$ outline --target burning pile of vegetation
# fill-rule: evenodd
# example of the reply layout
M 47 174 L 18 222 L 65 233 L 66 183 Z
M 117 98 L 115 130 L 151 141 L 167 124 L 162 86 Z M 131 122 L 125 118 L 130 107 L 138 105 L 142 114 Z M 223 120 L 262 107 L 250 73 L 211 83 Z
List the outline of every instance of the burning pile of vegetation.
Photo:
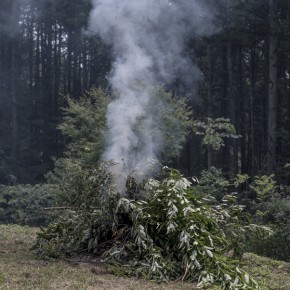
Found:
M 245 273 L 238 269 L 238 263 L 226 258 L 228 252 L 239 245 L 225 235 L 225 229 L 230 230 L 236 237 L 240 235 L 241 226 L 241 208 L 233 203 L 234 196 L 225 196 L 219 205 L 215 204 L 213 197 L 204 195 L 176 170 L 165 168 L 158 179 L 148 179 L 138 189 L 148 198 L 137 200 L 119 196 L 115 186 L 111 181 L 111 175 L 106 170 L 108 165 L 103 163 L 94 172 L 94 177 L 89 177 L 87 181 L 90 189 L 75 201 L 75 207 L 71 208 L 58 222 L 50 225 L 39 234 L 37 242 L 34 248 L 39 254 L 55 257 L 72 255 L 81 253 L 85 251 L 102 256 L 103 260 L 110 265 L 117 271 L 127 274 L 145 277 L 161 281 L 167 281 L 179 279 L 190 281 L 198 281 L 200 286 L 207 286 L 215 284 L 221 285 L 223 289 L 258 289 L 256 283 Z

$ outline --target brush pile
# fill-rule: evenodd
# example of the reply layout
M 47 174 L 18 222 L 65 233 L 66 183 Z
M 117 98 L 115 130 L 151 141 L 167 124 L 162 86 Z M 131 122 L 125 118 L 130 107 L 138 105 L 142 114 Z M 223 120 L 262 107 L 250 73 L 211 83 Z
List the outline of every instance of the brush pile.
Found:
M 198 281 L 200 287 L 208 287 L 215 284 L 219 285 L 224 289 L 258 289 L 257 285 L 249 276 L 238 268 L 238 262 L 228 259 L 226 254 L 233 246 L 227 238 L 223 229 L 232 224 L 232 197 L 225 197 L 219 206 L 215 206 L 211 197 L 202 196 L 193 185 L 176 170 L 164 168 L 162 175 L 158 180 L 149 178 L 139 191 L 146 191 L 147 200 L 138 200 L 121 197 L 117 194 L 115 188 L 110 182 L 110 174 L 105 174 L 104 167 L 94 174 L 100 176 L 90 180 L 95 183 L 92 188 L 98 189 L 95 195 L 82 196 L 82 202 L 76 207 L 68 212 L 56 223 L 52 224 L 38 235 L 38 239 L 34 249 L 38 254 L 55 257 L 72 255 L 81 253 L 85 251 L 101 255 L 104 261 L 112 267 L 116 272 L 162 281 L 167 281 L 180 279 L 186 281 Z M 231 229 L 236 232 L 236 224 Z M 236 217 L 240 211 L 236 210 Z

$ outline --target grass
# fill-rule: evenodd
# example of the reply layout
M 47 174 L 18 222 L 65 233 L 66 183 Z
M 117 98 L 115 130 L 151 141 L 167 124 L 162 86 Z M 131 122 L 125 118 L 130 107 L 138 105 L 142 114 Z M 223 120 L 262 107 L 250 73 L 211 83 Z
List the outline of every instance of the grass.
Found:
M 290 290 L 290 264 L 285 262 L 273 260 L 265 257 L 261 257 L 253 254 L 246 254 L 244 258 L 246 265 L 244 269 L 252 275 L 261 286 L 262 289 L 279 290 Z
M 183 284 L 179 282 L 168 284 L 159 284 L 149 281 L 140 279 L 125 277 L 119 277 L 112 275 L 108 269 L 101 263 L 89 261 L 82 257 L 82 259 L 72 259 L 67 261 L 61 260 L 40 260 L 29 251 L 35 240 L 38 229 L 13 225 L 0 225 L 0 290 L 6 290 L 10 289 L 17 290 L 36 289 L 34 290 L 55 289 L 60 289 L 99 290 L 106 289 L 127 290 L 166 289 L 170 290 L 189 289 L 196 289 L 195 284 Z M 290 264 L 285 262 L 277 261 L 252 254 L 246 254 L 244 258 L 245 266 L 243 268 L 253 276 L 259 283 L 263 290 L 290 290 Z
M 0 225 L 0 290 L 32 290 L 52 289 L 63 290 L 65 289 L 94 290 L 110 289 L 123 290 L 166 289 L 170 289 L 174 290 L 183 289 L 195 289 L 193 284 L 172 283 L 170 284 L 160 284 L 145 280 L 126 277 L 119 277 L 112 275 L 108 269 L 102 264 L 89 262 L 84 259 L 67 261 L 61 260 L 41 260 L 34 256 L 29 250 L 36 238 L 36 234 L 39 229 L 35 228 L 23 227 L 15 225 Z

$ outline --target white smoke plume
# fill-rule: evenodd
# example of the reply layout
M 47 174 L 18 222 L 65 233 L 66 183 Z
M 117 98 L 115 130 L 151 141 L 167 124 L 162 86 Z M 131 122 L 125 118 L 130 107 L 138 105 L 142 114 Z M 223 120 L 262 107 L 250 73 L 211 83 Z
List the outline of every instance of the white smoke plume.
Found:
M 138 164 L 143 164 L 149 157 L 156 158 L 161 148 L 156 148 L 150 133 L 152 126 L 152 117 L 147 107 L 156 85 L 164 83 L 169 83 L 175 79 L 185 76 L 194 82 L 199 73 L 185 52 L 185 45 L 187 40 L 196 36 L 208 34 L 212 32 L 211 22 L 212 16 L 205 4 L 206 0 L 180 0 L 176 1 L 162 0 L 93 0 L 93 9 L 90 16 L 90 23 L 89 28 L 90 32 L 99 34 L 103 40 L 112 46 L 115 59 L 109 78 L 110 85 L 118 98 L 109 105 L 107 116 L 108 133 L 107 140 L 107 148 L 104 154 L 103 159 L 112 160 L 119 164 L 118 169 L 124 177 L 132 173 Z M 136 134 L 136 126 L 140 117 L 145 118 L 142 128 L 142 134 Z

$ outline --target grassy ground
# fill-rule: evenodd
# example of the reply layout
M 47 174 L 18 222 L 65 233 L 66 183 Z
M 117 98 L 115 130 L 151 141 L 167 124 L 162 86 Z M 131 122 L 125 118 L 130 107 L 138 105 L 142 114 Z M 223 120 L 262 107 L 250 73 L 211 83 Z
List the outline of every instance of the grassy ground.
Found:
M 258 256 L 253 254 L 246 254 L 244 258 L 247 265 L 243 268 L 254 277 L 261 287 L 262 289 L 281 290 L 290 290 L 290 264 L 285 262 L 278 261 L 263 257 Z
M 83 290 L 112 289 L 117 290 L 122 289 L 126 290 L 165 289 L 173 290 L 184 289 L 196 289 L 195 284 L 170 283 L 172 284 L 161 284 L 139 279 L 118 277 L 111 274 L 103 264 L 87 262 L 83 259 L 79 260 L 61 261 L 48 261 L 37 259 L 29 250 L 35 239 L 38 229 L 25 227 L 0 225 L 0 290 L 6 290 L 11 289 L 15 290 L 38 289 L 76 289 Z M 290 264 L 276 261 L 251 254 L 245 254 L 245 261 L 246 264 L 245 269 L 259 281 L 262 289 L 285 290 L 290 290 Z
M 22 227 L 14 225 L 10 226 L 0 225 L 0 290 L 28 290 L 53 289 L 62 290 L 66 289 L 91 290 L 99 290 L 106 289 L 122 290 L 169 289 L 195 289 L 194 285 L 177 283 L 167 284 L 159 284 L 149 281 L 139 279 L 113 276 L 102 264 L 85 262 L 84 260 L 58 261 L 46 261 L 38 259 L 28 249 L 33 245 L 38 229 L 34 228 Z

